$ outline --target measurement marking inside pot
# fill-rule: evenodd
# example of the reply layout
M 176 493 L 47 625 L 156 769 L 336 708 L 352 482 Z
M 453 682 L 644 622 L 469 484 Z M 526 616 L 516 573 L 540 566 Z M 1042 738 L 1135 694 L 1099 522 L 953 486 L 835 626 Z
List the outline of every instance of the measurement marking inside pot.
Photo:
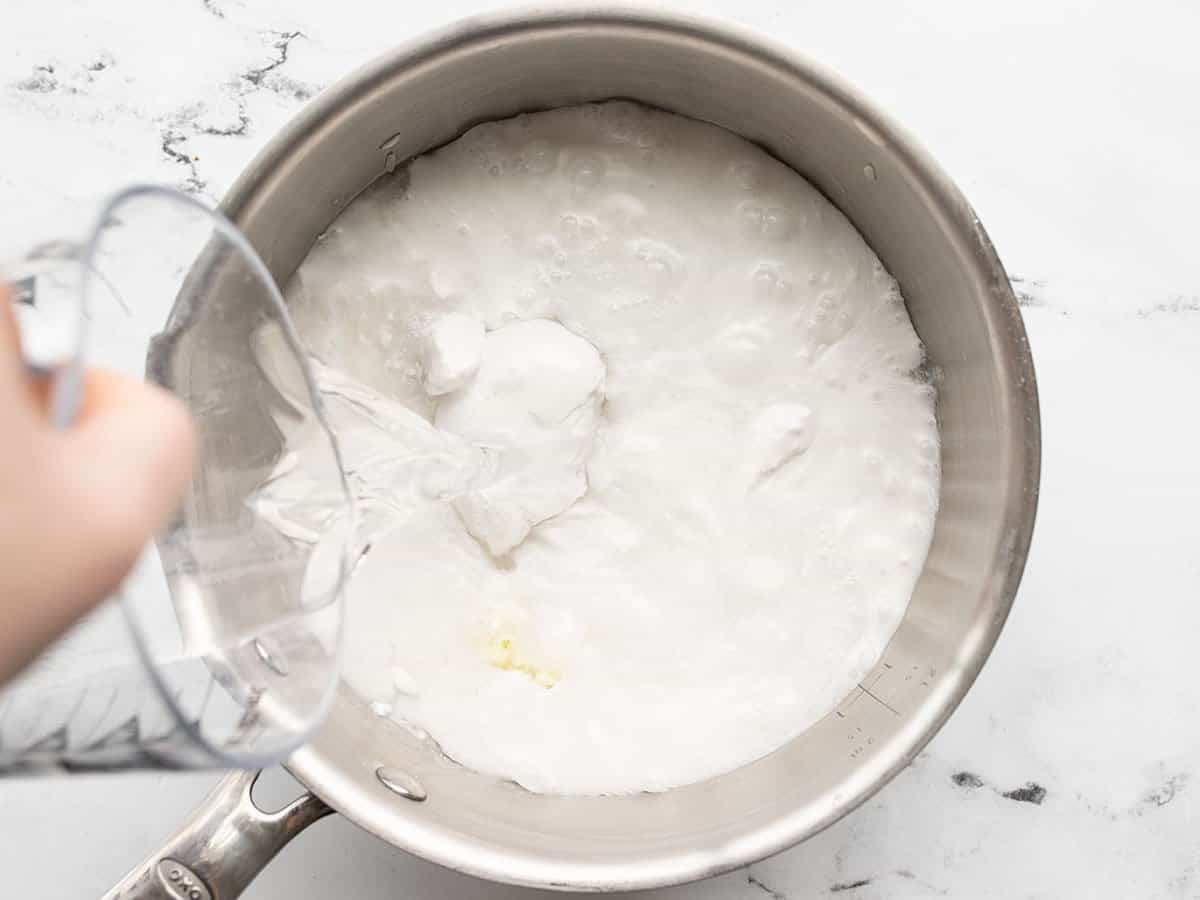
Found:
M 860 683 L 858 686 L 863 692 L 865 694 L 895 715 L 900 717 L 900 713 L 895 709 Z

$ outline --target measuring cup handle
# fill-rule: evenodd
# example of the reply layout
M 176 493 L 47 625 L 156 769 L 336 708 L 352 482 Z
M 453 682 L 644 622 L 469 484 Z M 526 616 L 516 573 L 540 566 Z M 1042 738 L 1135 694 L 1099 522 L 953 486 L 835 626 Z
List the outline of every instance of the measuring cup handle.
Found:
M 250 792 L 260 772 L 237 772 L 224 777 L 180 830 L 104 896 L 101 900 L 234 900 L 286 843 L 311 823 L 333 812 L 324 802 L 309 792 L 276 813 L 266 813 L 255 805 Z

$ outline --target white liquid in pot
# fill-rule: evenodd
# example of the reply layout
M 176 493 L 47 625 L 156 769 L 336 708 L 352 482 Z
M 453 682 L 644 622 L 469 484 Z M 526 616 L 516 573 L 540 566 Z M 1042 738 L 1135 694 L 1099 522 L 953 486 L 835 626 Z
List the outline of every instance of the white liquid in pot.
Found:
M 319 379 L 350 465 L 371 548 L 349 587 L 345 677 L 378 711 L 423 727 L 461 763 L 546 793 L 617 793 L 665 789 L 725 772 L 774 750 L 831 710 L 876 662 L 906 607 L 930 544 L 938 493 L 938 443 L 932 389 L 915 374 L 923 354 L 894 282 L 848 221 L 805 181 L 755 147 L 715 127 L 619 101 L 542 113 L 479 127 L 357 199 L 311 252 L 288 291 L 301 335 L 321 362 Z M 296 452 L 271 488 L 276 498 L 304 491 L 303 429 L 287 435 Z

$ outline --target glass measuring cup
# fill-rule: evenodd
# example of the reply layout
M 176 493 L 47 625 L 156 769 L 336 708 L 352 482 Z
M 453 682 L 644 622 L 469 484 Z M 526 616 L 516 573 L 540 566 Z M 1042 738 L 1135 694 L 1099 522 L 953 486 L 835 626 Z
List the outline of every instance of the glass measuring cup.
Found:
M 78 241 L 26 242 L 15 252 L 0 252 L 0 279 L 10 282 L 28 373 L 50 382 L 49 414 L 56 425 L 69 428 L 79 402 L 84 366 L 114 369 L 153 381 L 173 391 L 191 410 L 200 434 L 199 461 L 183 506 L 116 593 L 0 692 L 0 773 L 140 767 L 258 767 L 282 759 L 307 739 L 321 722 L 337 686 L 343 592 L 354 515 L 336 443 L 327 425 L 307 362 L 274 281 L 253 248 L 221 214 L 174 189 L 134 185 L 101 202 Z M 311 433 L 305 449 L 315 462 L 303 493 L 280 496 L 271 483 L 289 464 L 268 438 L 285 421 Z

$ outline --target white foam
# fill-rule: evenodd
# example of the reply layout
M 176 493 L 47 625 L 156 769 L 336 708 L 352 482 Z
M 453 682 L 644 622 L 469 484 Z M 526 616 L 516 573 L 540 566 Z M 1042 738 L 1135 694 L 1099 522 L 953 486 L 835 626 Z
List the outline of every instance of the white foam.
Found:
M 808 183 L 755 147 L 715 127 L 616 101 L 482 125 L 358 198 L 316 246 L 288 291 L 299 329 L 326 366 L 318 373 L 348 458 L 372 545 L 350 585 L 345 678 L 380 710 L 425 730 L 462 763 L 547 792 L 612 793 L 664 789 L 722 773 L 772 751 L 827 713 L 873 665 L 902 617 L 931 539 L 938 487 L 934 394 L 915 374 L 923 355 L 894 282 L 850 224 Z M 484 324 L 478 362 L 447 363 L 432 383 L 429 349 L 451 313 Z M 271 482 L 276 498 L 296 471 Z
M 427 342 L 425 390 L 432 397 L 441 396 L 463 387 L 479 368 L 484 338 L 483 324 L 476 318 L 459 313 L 449 313 L 438 320 L 431 329 Z

